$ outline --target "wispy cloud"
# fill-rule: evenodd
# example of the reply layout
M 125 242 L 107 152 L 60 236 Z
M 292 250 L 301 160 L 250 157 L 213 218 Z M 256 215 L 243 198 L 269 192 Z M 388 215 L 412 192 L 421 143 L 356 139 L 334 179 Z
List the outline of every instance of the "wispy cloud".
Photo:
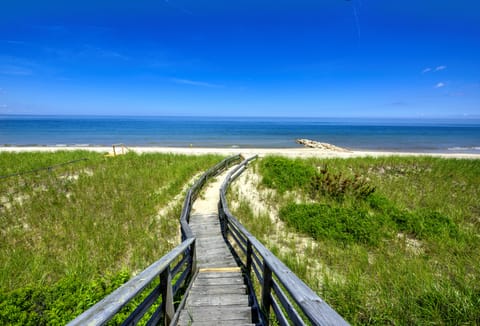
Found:
M 433 87 L 436 88 L 441 88 L 445 86 L 445 83 L 441 82 L 439 82 Z
M 21 66 L 13 65 L 0 65 L 0 74 L 4 75 L 17 76 L 28 76 L 33 75 L 33 71 L 29 68 Z
M 194 14 L 190 11 L 180 6 L 172 4 L 169 0 L 164 0 L 164 4 L 169 7 L 175 10 L 177 10 L 185 14 L 189 15 L 193 15 Z
M 32 28 L 39 30 L 51 33 L 64 33 L 68 32 L 68 28 L 66 26 L 62 25 L 36 25 Z
M 10 107 L 6 104 L 0 104 L 0 113 L 3 114 L 10 114 L 14 112 L 9 108 Z
M 444 65 L 439 65 L 441 66 L 438 66 L 434 68 L 426 67 L 426 68 L 422 70 L 422 74 L 424 74 L 432 72 L 436 72 L 444 70 L 448 67 Z
M 42 63 L 42 64 L 32 60 L 21 57 L 11 56 L 4 56 L 0 55 L 0 75 L 21 76 L 30 76 L 34 75 L 38 76 L 45 75 L 51 75 L 55 73 L 56 69 Z
M 175 83 L 180 84 L 196 86 L 202 87 L 217 88 L 221 88 L 225 87 L 223 85 L 215 84 L 210 83 L 201 81 L 197 81 L 186 79 L 172 78 L 171 81 Z
M 123 54 L 113 50 L 97 47 L 90 45 L 86 44 L 88 45 L 84 45 L 83 49 L 80 51 L 79 55 L 82 56 L 87 56 L 105 58 L 112 58 L 124 60 L 128 60 L 131 59 L 127 56 Z
M 28 43 L 23 41 L 13 40 L 1 40 L 1 42 L 4 42 L 8 44 L 19 45 L 27 45 Z
M 407 102 L 403 101 L 397 101 L 390 103 L 391 106 L 395 106 L 400 107 L 408 106 L 409 104 Z

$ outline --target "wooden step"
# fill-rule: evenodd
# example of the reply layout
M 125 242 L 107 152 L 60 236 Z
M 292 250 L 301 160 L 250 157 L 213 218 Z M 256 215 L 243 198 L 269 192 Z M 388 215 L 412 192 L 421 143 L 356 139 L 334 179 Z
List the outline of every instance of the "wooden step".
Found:
M 180 313 L 178 325 L 196 325 L 200 326 L 213 325 L 252 325 L 252 312 L 249 306 L 249 298 L 242 273 L 221 234 L 221 226 L 217 213 L 209 213 L 217 208 L 218 198 L 214 201 L 206 201 L 209 197 L 218 196 L 218 190 L 210 187 L 206 190 L 204 199 L 200 196 L 194 203 L 194 212 L 190 218 L 190 226 L 196 238 L 196 252 L 198 272 L 189 291 L 186 295 L 185 305 Z M 208 212 L 204 214 L 197 209 L 204 209 Z
M 234 323 L 233 325 L 247 325 L 251 324 L 251 307 L 237 307 L 219 306 L 217 307 L 191 307 L 181 312 L 178 325 L 191 325 L 194 323 L 202 323 L 207 322 L 211 325 L 217 324 L 218 325 L 224 325 Z

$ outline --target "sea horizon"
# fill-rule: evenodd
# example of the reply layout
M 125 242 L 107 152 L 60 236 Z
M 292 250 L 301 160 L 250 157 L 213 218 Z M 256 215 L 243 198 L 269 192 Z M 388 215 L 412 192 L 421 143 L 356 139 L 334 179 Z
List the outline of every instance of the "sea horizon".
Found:
M 254 117 L 214 116 L 161 116 L 127 115 L 118 116 L 106 115 L 8 115 L 2 114 L 0 118 L 0 146 L 83 146 L 109 146 L 116 143 L 123 143 L 128 146 L 149 147 L 209 147 L 232 148 L 290 148 L 303 147 L 295 143 L 296 139 L 305 138 L 328 143 L 354 150 L 412 152 L 425 152 L 480 153 L 480 118 L 432 118 L 428 117 L 404 118 L 372 117 L 322 117 Z

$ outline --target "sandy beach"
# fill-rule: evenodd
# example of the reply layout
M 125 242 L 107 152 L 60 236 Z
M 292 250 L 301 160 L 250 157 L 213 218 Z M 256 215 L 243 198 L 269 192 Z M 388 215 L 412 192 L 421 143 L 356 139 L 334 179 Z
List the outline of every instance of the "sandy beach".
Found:
M 449 158 L 480 159 L 480 154 L 462 153 L 430 153 L 408 152 L 365 151 L 357 151 L 341 152 L 317 149 L 315 148 L 217 148 L 195 147 L 128 147 L 128 150 L 138 153 L 168 153 L 194 155 L 214 154 L 225 155 L 232 155 L 240 153 L 244 156 L 249 156 L 258 155 L 261 157 L 268 155 L 280 155 L 290 157 L 310 157 L 333 158 L 365 157 L 367 156 L 376 157 L 397 155 L 400 156 L 427 156 Z M 0 147 L 0 152 L 26 152 L 30 151 L 49 152 L 66 150 L 70 151 L 77 150 L 83 150 L 108 153 L 113 153 L 112 147 L 74 146 L 25 146 L 11 147 Z M 117 153 L 121 152 L 121 148 L 117 148 Z

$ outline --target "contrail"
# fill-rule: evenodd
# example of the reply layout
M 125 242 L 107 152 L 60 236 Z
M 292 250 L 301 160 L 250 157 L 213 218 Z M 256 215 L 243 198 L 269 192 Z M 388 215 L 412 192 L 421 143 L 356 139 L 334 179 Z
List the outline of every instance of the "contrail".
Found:
M 355 24 L 357 32 L 358 37 L 358 41 L 360 42 L 360 38 L 361 36 L 359 20 L 357 10 L 354 3 L 352 3 L 352 7 L 354 16 Z

